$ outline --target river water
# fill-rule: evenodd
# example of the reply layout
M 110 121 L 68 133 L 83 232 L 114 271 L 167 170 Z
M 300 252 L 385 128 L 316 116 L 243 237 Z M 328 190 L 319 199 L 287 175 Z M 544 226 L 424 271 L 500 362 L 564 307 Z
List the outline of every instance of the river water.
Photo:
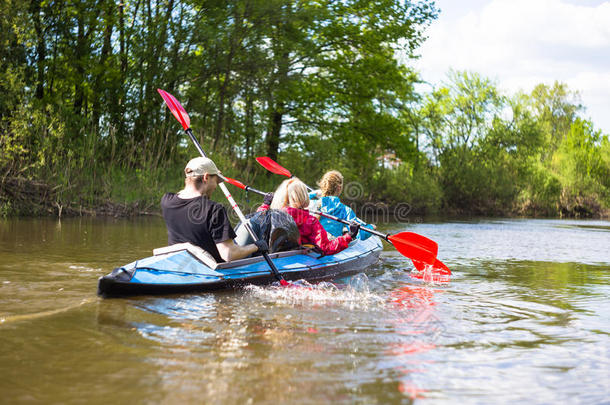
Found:
M 271 286 L 210 294 L 103 299 L 96 296 L 97 278 L 120 265 L 151 255 L 151 250 L 166 243 L 164 222 L 157 217 L 125 220 L 83 219 L 24 219 L 0 221 L 0 387 L 2 403 L 147 403 L 292 404 L 321 403 L 371 404 L 406 403 L 436 404 L 451 403 L 609 403 L 610 391 L 610 222 L 563 220 L 473 220 L 381 225 L 384 232 L 415 231 L 439 242 L 439 258 L 454 271 L 449 283 L 427 283 L 410 277 L 411 262 L 387 245 L 379 263 L 360 275 L 304 289 L 283 289 Z

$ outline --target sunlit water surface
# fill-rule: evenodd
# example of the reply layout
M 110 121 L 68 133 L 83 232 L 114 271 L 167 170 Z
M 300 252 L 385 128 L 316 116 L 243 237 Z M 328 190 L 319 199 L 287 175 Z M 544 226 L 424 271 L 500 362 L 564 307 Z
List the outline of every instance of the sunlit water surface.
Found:
M 361 275 L 302 288 L 249 287 L 241 291 L 210 294 L 104 299 L 95 296 L 97 278 L 118 266 L 149 255 L 166 241 L 165 227 L 159 217 L 127 220 L 72 219 L 66 220 L 12 220 L 0 222 L 0 385 L 3 403 L 270 403 L 421 403 L 425 404 L 448 403 L 609 403 L 610 391 L 610 222 L 600 221 L 520 220 L 476 220 L 416 224 L 386 224 L 379 227 L 388 232 L 415 231 L 439 242 L 439 256 L 454 272 L 449 283 L 429 283 L 410 277 L 411 262 L 387 245 L 379 263 Z

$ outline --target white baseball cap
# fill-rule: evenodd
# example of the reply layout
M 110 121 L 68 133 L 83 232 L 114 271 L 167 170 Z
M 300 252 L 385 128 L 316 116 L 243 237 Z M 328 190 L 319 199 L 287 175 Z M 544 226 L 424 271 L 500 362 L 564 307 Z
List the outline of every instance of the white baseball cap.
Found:
M 207 173 L 211 175 L 218 175 L 222 179 L 221 173 L 220 172 L 213 161 L 211 159 L 204 157 L 197 157 L 190 160 L 187 164 L 185 168 L 185 173 L 187 177 L 192 177 L 201 176 Z

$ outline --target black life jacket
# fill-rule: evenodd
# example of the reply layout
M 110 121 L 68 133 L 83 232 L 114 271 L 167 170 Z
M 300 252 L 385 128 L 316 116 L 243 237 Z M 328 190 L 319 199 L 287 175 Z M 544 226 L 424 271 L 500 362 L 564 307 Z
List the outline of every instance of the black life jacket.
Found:
M 269 253 L 291 250 L 299 247 L 299 240 L 300 234 L 297 226 L 291 215 L 281 210 L 270 209 L 263 211 L 254 213 L 247 216 L 253 230 L 257 237 L 266 240 L 269 246 Z

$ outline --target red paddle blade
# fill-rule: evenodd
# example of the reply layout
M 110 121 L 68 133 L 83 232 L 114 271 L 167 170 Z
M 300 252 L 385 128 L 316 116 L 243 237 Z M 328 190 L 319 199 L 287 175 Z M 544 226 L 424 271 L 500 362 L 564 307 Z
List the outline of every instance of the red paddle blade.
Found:
M 234 179 L 223 176 L 224 180 L 229 183 L 239 188 L 244 189 L 247 187 L 242 183 L 241 182 Z
M 442 262 L 437 258 L 433 264 L 432 266 L 433 268 L 433 272 L 440 274 L 447 275 L 451 275 L 452 273 L 450 269 Z M 415 267 L 418 271 L 423 271 L 427 265 L 423 262 L 415 260 L 412 260 L 413 263 Z
M 190 127 L 190 119 L 186 111 L 174 96 L 167 92 L 161 89 L 157 89 L 159 93 L 164 100 L 170 110 L 175 117 L 181 124 L 186 131 Z
M 280 165 L 269 157 L 256 157 L 256 161 L 269 171 L 276 174 L 281 175 L 288 177 L 292 177 L 290 171 Z
M 445 283 L 450 282 L 451 272 L 441 261 L 437 259 L 432 266 L 426 268 L 426 264 L 415 260 L 413 262 L 418 271 L 413 271 L 410 273 L 410 277 L 421 280 L 425 282 L 441 283 Z
M 421 235 L 410 232 L 402 232 L 395 235 L 391 235 L 387 238 L 401 254 L 413 260 L 417 260 L 425 263 L 432 264 L 435 262 L 438 251 L 438 244 L 435 242 Z

